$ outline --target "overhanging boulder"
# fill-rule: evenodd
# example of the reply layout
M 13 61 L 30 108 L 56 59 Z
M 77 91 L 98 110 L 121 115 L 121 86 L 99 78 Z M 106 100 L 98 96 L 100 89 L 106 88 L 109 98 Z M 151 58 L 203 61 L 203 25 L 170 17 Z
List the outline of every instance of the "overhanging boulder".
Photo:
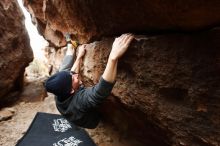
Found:
M 153 145 L 194 146 L 218 146 L 220 142 L 220 129 L 219 125 L 220 121 L 220 105 L 219 101 L 220 93 L 220 61 L 219 57 L 220 51 L 219 47 L 220 35 L 220 29 L 212 29 L 214 30 L 197 33 L 185 34 L 172 34 L 144 36 L 136 36 L 134 40 L 125 55 L 119 61 L 117 81 L 113 89 L 113 94 L 104 105 L 101 111 L 108 122 L 111 122 L 122 131 L 122 135 L 131 135 L 146 145 Z M 85 57 L 83 70 L 84 80 L 88 83 L 97 83 L 104 70 L 111 47 L 112 43 L 114 39 L 107 39 L 99 42 L 95 42 L 87 45 L 87 53 Z
M 40 0 L 36 1 L 30 0 L 23 0 L 25 5 L 31 14 L 34 22 L 36 23 L 41 34 L 48 40 L 56 46 L 60 46 L 64 45 L 63 33 L 68 32 L 76 35 L 77 39 L 82 43 L 84 43 L 98 39 L 102 36 L 108 36 L 117 35 L 126 32 L 135 32 L 139 33 L 169 31 L 193 31 L 213 27 L 220 24 L 220 1 L 218 0 L 201 1 L 185 0 L 180 0 L 176 1 L 170 0 L 163 1 L 143 0 L 134 1 L 118 0 L 105 1 L 101 0 L 91 0 L 87 1 L 71 0 Z

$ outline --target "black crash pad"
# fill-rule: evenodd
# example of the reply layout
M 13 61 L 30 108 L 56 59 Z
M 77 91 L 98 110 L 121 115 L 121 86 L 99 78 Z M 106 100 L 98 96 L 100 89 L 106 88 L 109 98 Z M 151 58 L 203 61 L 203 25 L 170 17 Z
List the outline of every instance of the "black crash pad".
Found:
M 95 144 L 84 129 L 78 127 L 72 123 L 68 122 L 63 116 L 55 114 L 43 113 L 38 112 L 36 115 L 25 135 L 17 142 L 16 146 L 96 146 Z

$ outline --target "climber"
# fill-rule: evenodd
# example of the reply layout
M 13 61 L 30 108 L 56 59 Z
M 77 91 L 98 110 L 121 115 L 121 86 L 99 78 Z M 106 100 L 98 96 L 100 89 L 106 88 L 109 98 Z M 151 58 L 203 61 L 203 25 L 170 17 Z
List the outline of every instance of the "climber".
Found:
M 49 77 L 45 83 L 45 87 L 48 92 L 55 94 L 56 105 L 60 113 L 68 120 L 81 127 L 88 128 L 95 128 L 98 124 L 100 120 L 100 114 L 97 109 L 100 104 L 109 96 L 113 87 L 114 86 L 117 72 L 118 59 L 124 54 L 133 38 L 133 34 L 124 34 L 119 37 L 113 42 L 112 49 L 110 53 L 106 67 L 103 74 L 100 78 L 99 83 L 94 86 L 89 88 L 85 88 L 82 84 L 79 73 L 80 69 L 80 65 L 82 61 L 82 59 L 86 52 L 85 45 L 78 46 L 78 54 L 73 65 L 74 55 L 76 51 L 71 42 L 67 44 L 67 51 L 61 66 L 59 72 Z

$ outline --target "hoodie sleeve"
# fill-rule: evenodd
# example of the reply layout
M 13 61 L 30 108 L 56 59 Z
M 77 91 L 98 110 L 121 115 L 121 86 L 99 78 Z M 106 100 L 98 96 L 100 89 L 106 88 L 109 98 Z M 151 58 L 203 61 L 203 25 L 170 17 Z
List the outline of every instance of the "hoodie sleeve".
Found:
M 86 89 L 81 93 L 79 93 L 80 95 L 76 97 L 80 97 L 79 98 L 77 101 L 77 103 L 79 107 L 82 112 L 86 112 L 93 108 L 95 108 L 103 102 L 111 93 L 113 87 L 115 83 L 116 82 L 112 83 L 105 81 L 101 76 L 99 83 L 92 87 Z

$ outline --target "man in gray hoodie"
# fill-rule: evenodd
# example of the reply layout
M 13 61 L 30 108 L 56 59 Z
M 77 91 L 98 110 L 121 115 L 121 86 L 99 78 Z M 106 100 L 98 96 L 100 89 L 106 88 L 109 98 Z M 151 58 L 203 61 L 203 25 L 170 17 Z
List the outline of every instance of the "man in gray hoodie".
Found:
M 48 92 L 55 94 L 56 105 L 60 113 L 66 117 L 69 121 L 79 126 L 86 128 L 95 128 L 98 124 L 100 120 L 100 114 L 96 108 L 110 95 L 115 82 L 117 71 L 117 66 L 119 58 L 125 53 L 129 45 L 133 38 L 133 34 L 124 34 L 114 40 L 112 47 L 105 70 L 100 78 L 99 83 L 92 87 L 86 88 L 83 86 L 79 76 L 80 66 L 82 59 L 85 54 L 86 50 L 85 49 L 85 45 L 78 46 L 79 52 L 74 63 L 74 59 L 75 49 L 73 49 L 73 45 L 70 43 L 67 44 L 67 51 L 61 66 L 58 73 L 51 76 L 45 83 L 45 87 Z

